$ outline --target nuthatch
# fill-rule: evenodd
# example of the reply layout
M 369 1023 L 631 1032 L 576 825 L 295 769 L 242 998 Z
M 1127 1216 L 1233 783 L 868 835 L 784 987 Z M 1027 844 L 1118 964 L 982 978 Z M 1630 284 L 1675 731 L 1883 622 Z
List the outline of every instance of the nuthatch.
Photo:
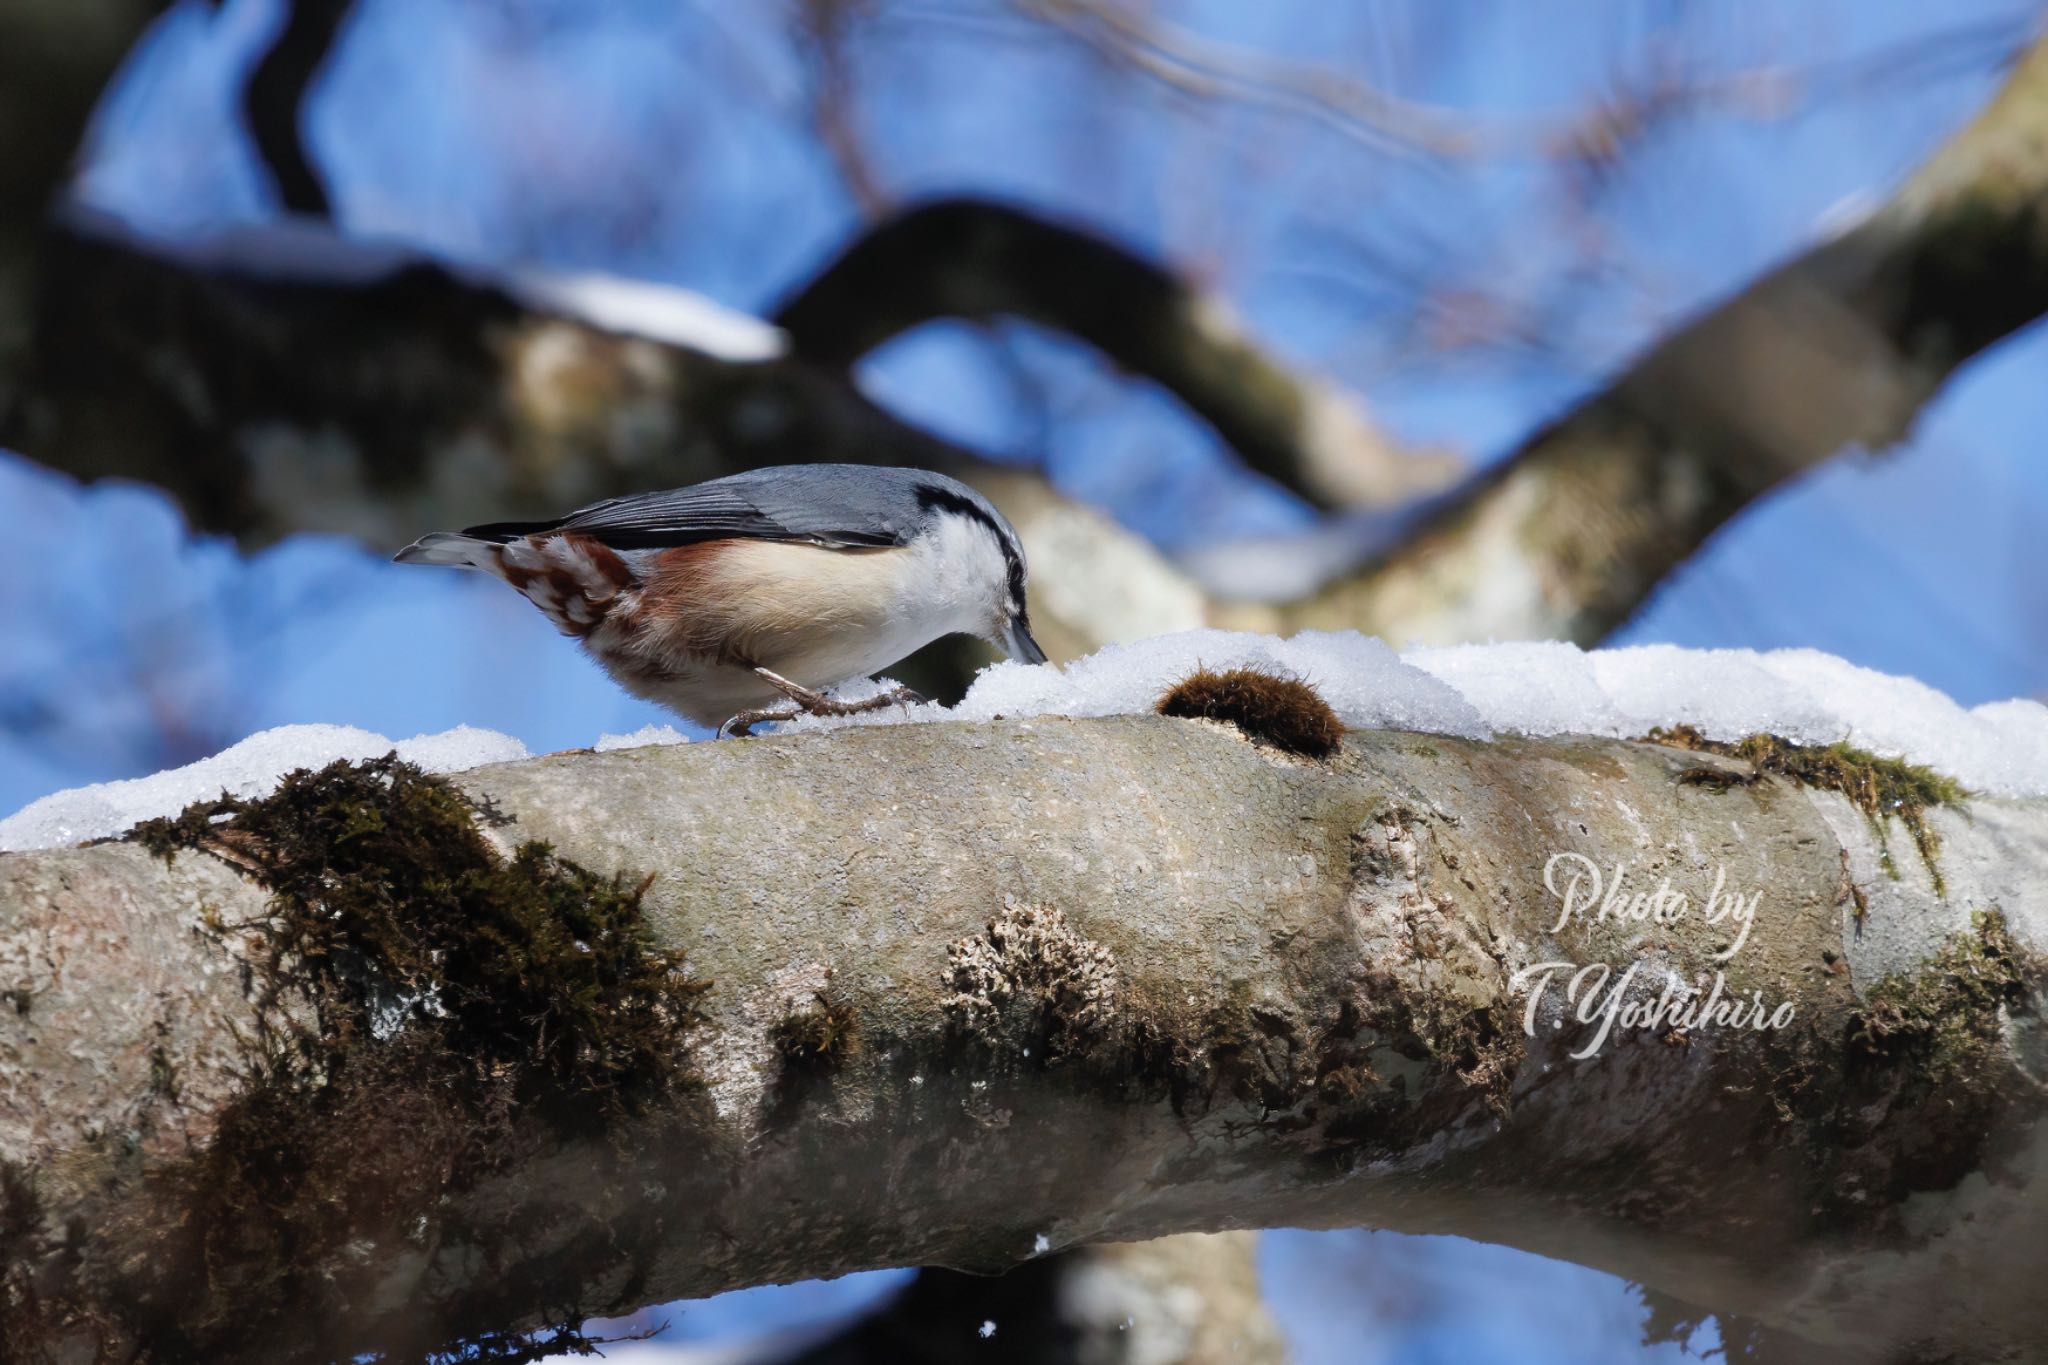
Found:
M 905 688 L 855 704 L 828 699 L 819 690 L 882 670 L 944 634 L 975 634 L 1028 664 L 1047 659 L 1028 629 L 1024 553 L 1009 522 L 980 494 L 947 476 L 913 469 L 821 464 L 763 468 L 680 489 L 609 499 L 551 521 L 498 523 L 427 535 L 399 552 L 396 561 L 476 568 L 505 579 L 573 637 L 626 689 L 703 724 L 746 734 L 751 725 L 800 713 L 845 714 L 916 698 Z M 794 705 L 767 710 L 779 696 Z

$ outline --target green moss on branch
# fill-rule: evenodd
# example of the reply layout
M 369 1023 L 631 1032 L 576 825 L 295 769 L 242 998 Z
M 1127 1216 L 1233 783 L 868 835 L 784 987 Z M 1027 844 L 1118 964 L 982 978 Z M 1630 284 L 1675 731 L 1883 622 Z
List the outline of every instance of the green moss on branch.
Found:
M 1806 1202 L 1822 1226 L 1883 1231 L 1910 1238 L 1904 1219 L 1911 1194 L 1952 1190 L 1973 1175 L 1999 1182 L 2048 1107 L 2048 1099 L 2013 1051 L 2013 1026 L 2038 1027 L 2044 991 L 2048 991 L 2048 960 L 2016 939 L 1996 909 L 1973 914 L 1969 927 L 1949 936 L 1929 959 L 1871 984 L 1845 1015 L 1830 1016 L 1824 1032 L 1772 1037 L 1778 1069 L 1766 1082 L 1782 1099 L 1782 1112 L 1805 1129 L 1794 1146 L 1808 1155 Z
M 1842 795 L 1865 815 L 1878 837 L 1884 866 L 1894 878 L 1897 874 L 1886 837 L 1886 817 L 1897 817 L 1909 832 L 1939 895 L 1946 892 L 1938 862 L 1939 834 L 1926 822 L 1926 813 L 1934 807 L 1959 803 L 1970 794 L 1960 783 L 1929 768 L 1899 759 L 1881 757 L 1840 742 L 1823 746 L 1798 745 L 1773 734 L 1759 733 L 1734 742 L 1709 740 L 1691 725 L 1652 729 L 1643 742 L 1738 759 L 1753 765 L 1748 775 L 1703 765 L 1681 771 L 1679 781 L 1724 790 L 1732 786 L 1751 784 L 1768 775 Z
M 444 1239 L 487 1247 L 487 1229 L 443 1227 L 447 1198 L 537 1144 L 617 1132 L 611 1120 L 645 1112 L 695 1086 L 688 1043 L 706 983 L 689 977 L 680 954 L 653 942 L 640 916 L 647 881 L 597 876 L 530 841 L 501 857 L 478 827 L 490 816 L 454 786 L 393 757 L 291 773 L 269 798 L 214 800 L 139 827 L 131 837 L 166 860 L 196 849 L 234 862 L 271 891 L 265 916 L 254 924 L 213 924 L 212 933 L 253 935 L 252 984 L 261 1023 L 245 1057 L 249 1082 L 202 1153 L 156 1182 L 127 1232 L 147 1238 L 156 1219 L 158 1248 L 113 1301 L 132 1305 L 130 1332 L 161 1358 L 243 1358 L 259 1347 L 288 1358 L 294 1341 L 385 1359 L 426 1359 L 463 1337 L 489 1343 L 492 1359 L 518 1359 L 522 1346 L 495 1321 L 444 1322 L 429 1308 L 401 1326 L 350 1325 L 396 1258 L 424 1253 Z M 559 1324 L 532 1338 L 535 1349 L 573 1337 L 577 1313 L 564 1305 Z M 526 1319 L 537 1300 L 512 1301 L 486 1310 Z
M 1971 931 L 1950 937 L 1933 959 L 1914 972 L 1889 975 L 1873 987 L 1849 1030 L 1852 1064 L 1867 1068 L 1913 1062 L 1924 1083 L 1953 1097 L 1981 1086 L 1996 1067 L 2008 1013 L 2032 1010 L 2034 993 L 2048 981 L 2048 963 L 2015 940 L 2001 911 L 1973 913 Z

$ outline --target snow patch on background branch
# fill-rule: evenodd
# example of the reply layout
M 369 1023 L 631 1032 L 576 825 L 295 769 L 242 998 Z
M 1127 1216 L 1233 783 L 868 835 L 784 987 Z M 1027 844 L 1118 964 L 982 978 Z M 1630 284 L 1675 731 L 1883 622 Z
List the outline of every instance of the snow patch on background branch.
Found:
M 597 329 L 668 343 L 734 362 L 763 362 L 787 353 L 788 337 L 779 327 L 690 290 L 659 282 L 593 272 L 560 272 L 529 265 L 494 265 L 458 260 L 398 239 L 347 234 L 325 220 L 291 217 L 229 226 L 183 237 L 163 236 L 137 227 L 114 213 L 77 201 L 60 209 L 60 226 L 78 236 L 117 244 L 197 271 L 269 282 L 364 289 L 411 269 L 432 268 L 468 285 L 500 292 L 533 311 L 574 319 Z

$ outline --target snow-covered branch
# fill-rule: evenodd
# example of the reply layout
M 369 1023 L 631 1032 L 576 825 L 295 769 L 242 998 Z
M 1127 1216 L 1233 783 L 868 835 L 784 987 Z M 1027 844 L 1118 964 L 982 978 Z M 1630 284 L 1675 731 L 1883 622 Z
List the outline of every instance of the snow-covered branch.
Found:
M 1474 1236 L 1580 1261 L 1879 1360 L 1916 1350 L 1986 1360 L 2045 1336 L 2040 948 L 2048 945 L 2048 806 L 1990 797 L 1925 812 L 1939 848 L 1924 860 L 1897 822 L 1719 755 L 1627 742 L 1357 731 L 1325 762 L 1291 756 L 1210 721 L 1039 718 L 894 726 L 530 759 L 455 776 L 476 815 L 388 772 L 301 779 L 284 794 L 123 842 L 0 857 L 0 1149 L 7 1156 L 9 1329 L 65 1358 L 99 1340 L 156 1342 L 225 1360 L 398 1348 L 771 1281 L 912 1263 L 997 1271 L 1062 1247 L 1236 1227 L 1369 1225 Z

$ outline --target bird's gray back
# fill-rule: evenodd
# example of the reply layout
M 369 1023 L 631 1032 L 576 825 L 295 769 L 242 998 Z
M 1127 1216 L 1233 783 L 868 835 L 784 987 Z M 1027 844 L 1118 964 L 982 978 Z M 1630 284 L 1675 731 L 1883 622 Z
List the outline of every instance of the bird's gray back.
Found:
M 553 523 L 503 523 L 470 529 L 469 534 L 489 539 L 547 529 L 579 532 L 619 549 L 670 546 L 723 538 L 797 540 L 846 547 L 903 545 L 916 534 L 936 509 L 952 510 L 986 521 L 1002 538 L 1015 542 L 1007 522 L 980 493 L 945 475 L 919 469 L 841 464 L 813 464 L 759 468 L 680 489 L 625 496 L 595 503 Z

